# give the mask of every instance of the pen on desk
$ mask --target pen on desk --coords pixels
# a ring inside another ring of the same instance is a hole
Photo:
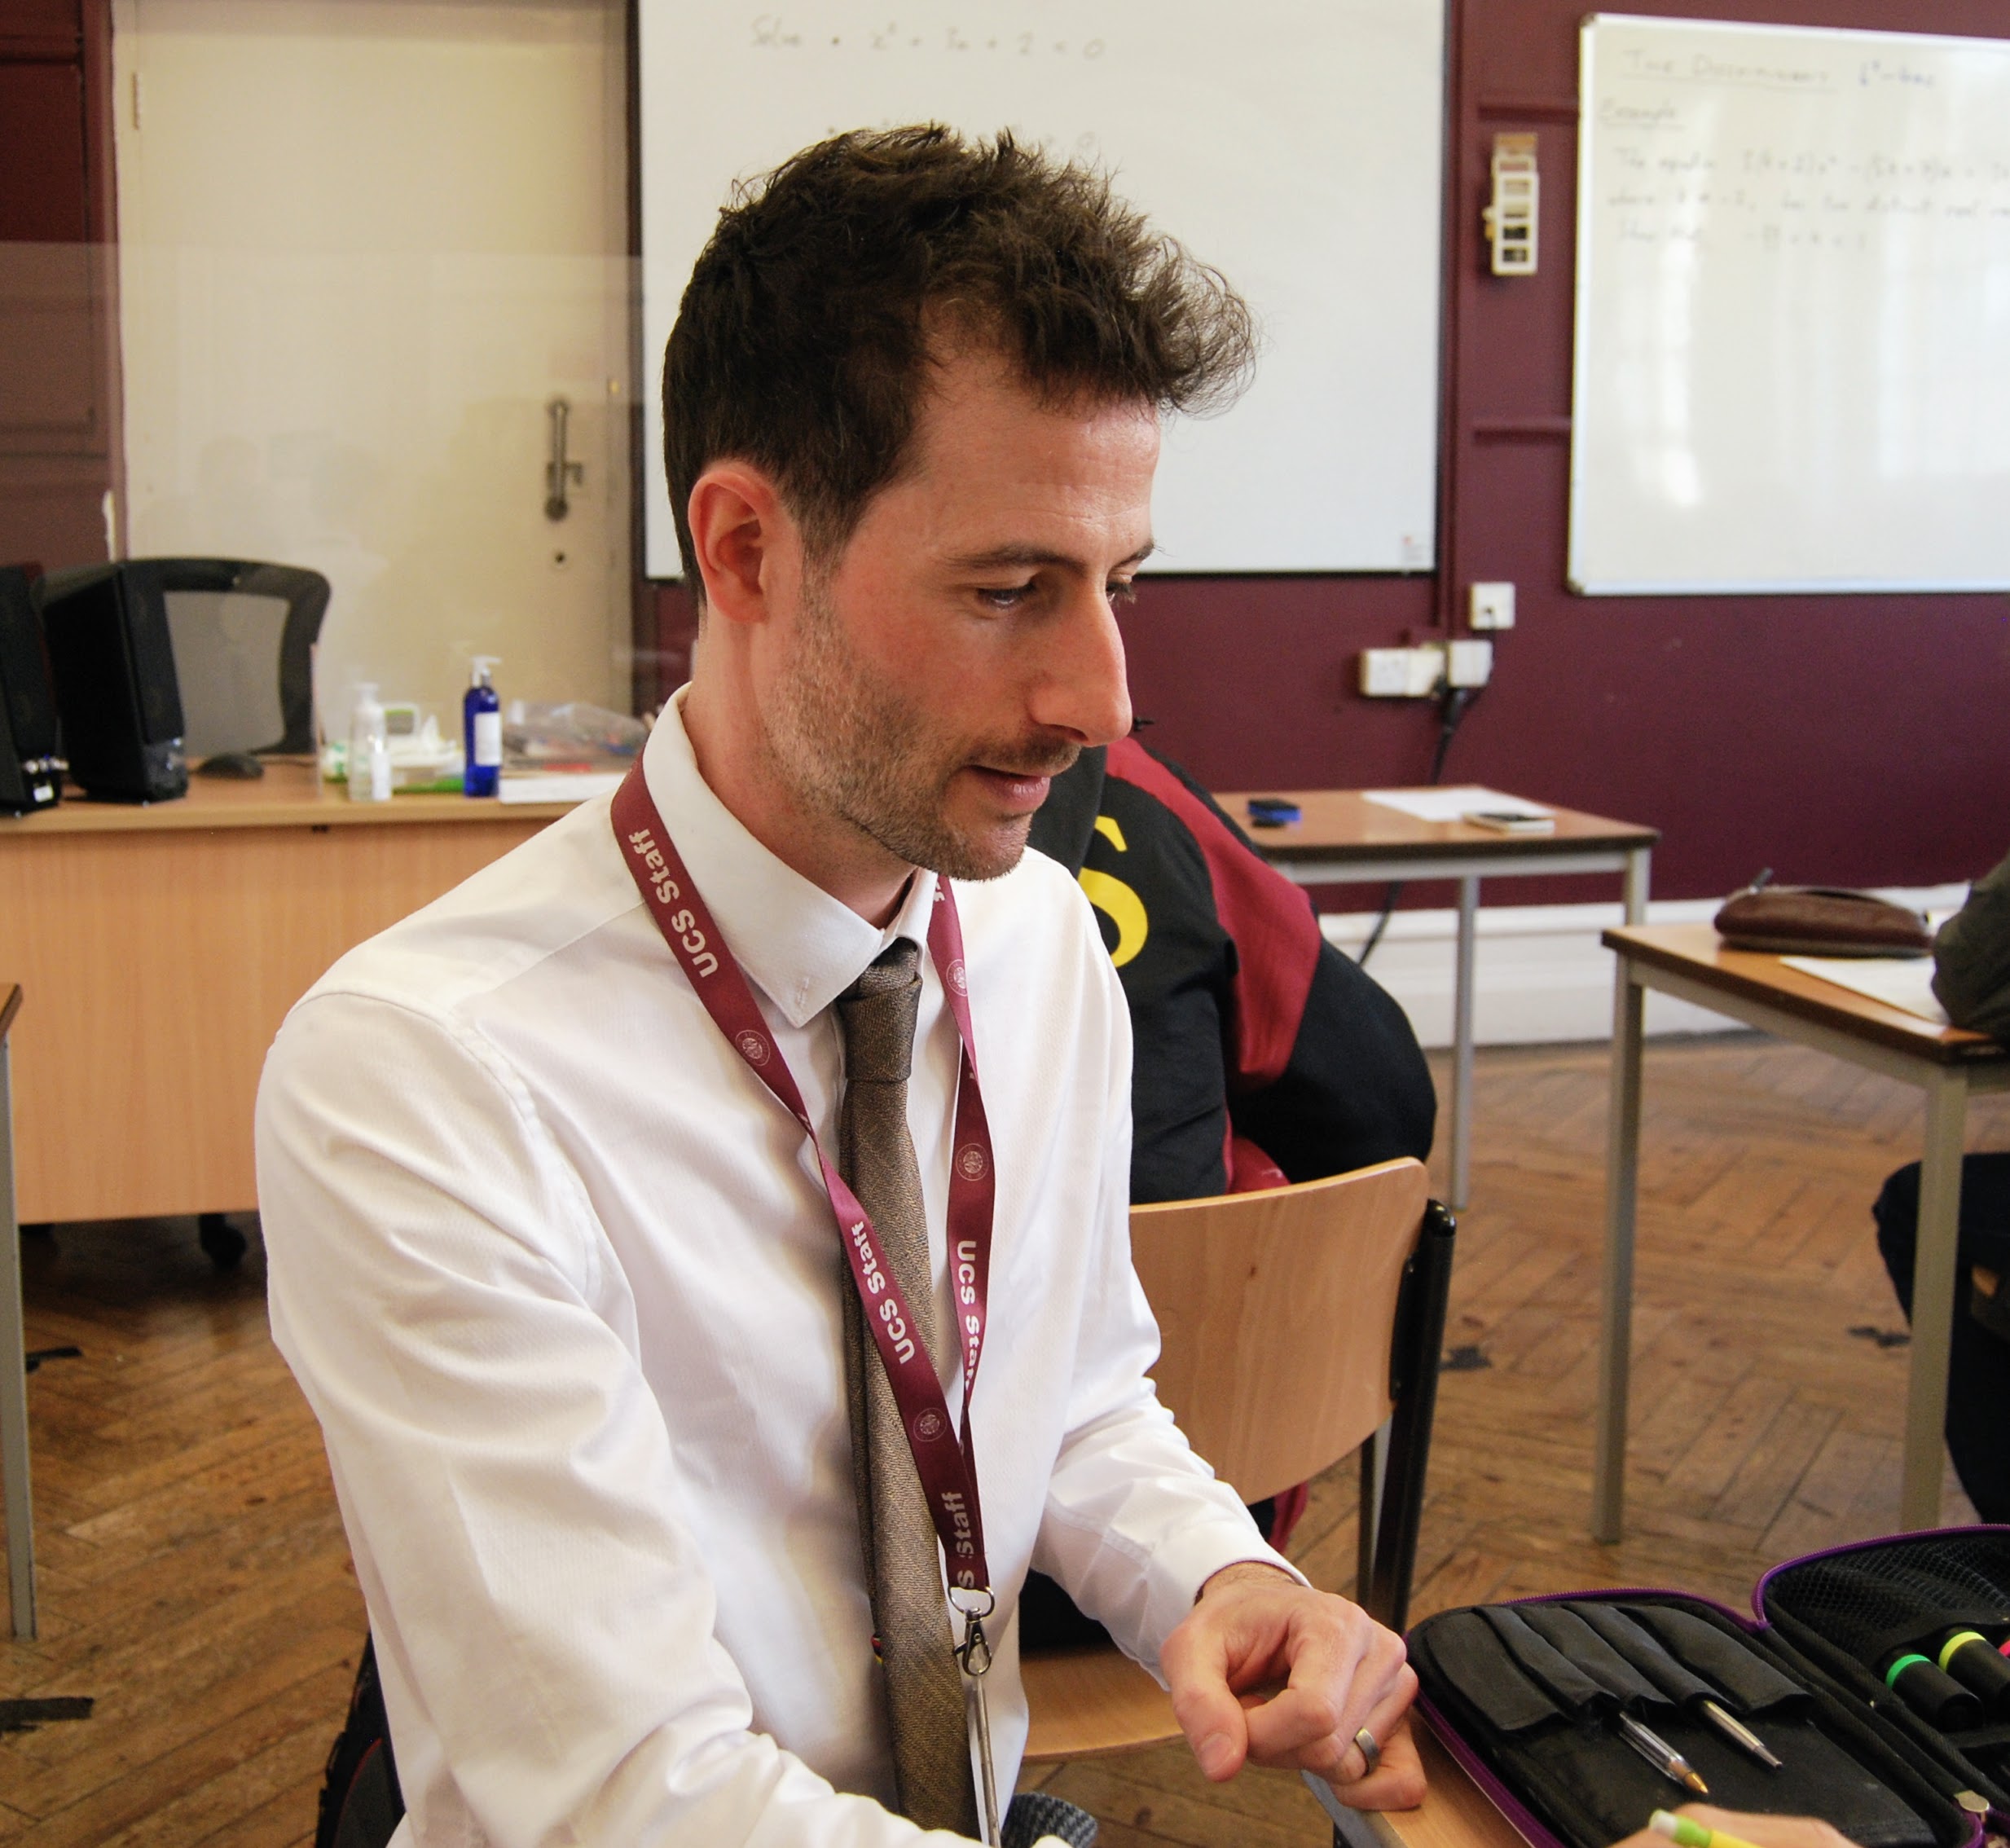
[[[1783,1761],[1752,1731],[1716,1701],[1706,1699],[1699,1703],[1704,1717],[1731,1741],[1770,1769],[1781,1769]]]
[[[1672,1780],[1700,1795],[1709,1795],[1708,1786],[1683,1757],[1657,1735],[1623,1712],[1617,1716],[1622,1736],[1639,1754]]]
[[[1726,1833],[1713,1830],[1699,1823],[1659,1809],[1651,1816],[1649,1828],[1677,1844],[1677,1848],[1753,1848],[1753,1845]]]

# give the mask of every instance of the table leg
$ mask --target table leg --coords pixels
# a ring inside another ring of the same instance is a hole
[[[1454,1063],[1450,1114],[1450,1205],[1456,1210],[1464,1210],[1469,1198],[1474,1063],[1474,1004],[1476,922],[1480,880],[1475,875],[1459,880],[1454,1000]]]
[[[1901,1528],[1916,1530],[1938,1525],[1949,1354],[1957,1270],[1956,1247],[1967,1098],[1966,1075],[1956,1071],[1937,1071],[1926,1088],[1926,1125],[1913,1283],[1911,1352],[1900,1511]]]
[[[1629,851],[1624,880],[1625,922],[1630,927],[1647,922],[1651,869],[1651,849],[1642,847]]]
[[[1592,1523],[1593,1537],[1602,1542],[1616,1543],[1622,1533],[1640,1109],[1643,989],[1632,979],[1629,960],[1622,954],[1616,958],[1613,1046],[1608,1137],[1606,1236],[1602,1286],[1600,1351]]]
[[[22,1639],[37,1636],[24,1323],[21,1298],[19,1228],[15,1215],[9,1048],[5,1035],[0,1033],[0,1479],[3,1479],[10,1600],[13,1635]]]

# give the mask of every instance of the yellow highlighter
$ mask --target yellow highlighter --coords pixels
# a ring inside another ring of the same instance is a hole
[[[1699,1823],[1663,1810],[1655,1811],[1650,1819],[1650,1828],[1677,1844],[1678,1848],[1755,1848],[1755,1845],[1726,1833],[1713,1830]]]

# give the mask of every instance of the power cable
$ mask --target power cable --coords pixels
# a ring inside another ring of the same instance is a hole
[[[1450,746],[1465,716],[1483,689],[1477,687],[1446,687],[1439,693],[1440,728],[1427,785],[1436,786],[1440,783]],[[1365,967],[1384,935],[1404,887],[1401,881],[1389,885],[1379,916],[1357,959],[1357,966]]]

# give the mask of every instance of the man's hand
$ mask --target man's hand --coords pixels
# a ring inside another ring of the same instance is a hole
[[[1177,1718],[1205,1775],[1217,1782],[1234,1775],[1247,1759],[1263,1766],[1308,1771],[1329,1781],[1343,1802],[1363,1809],[1413,1807],[1424,1795],[1423,1774],[1403,1718],[1418,1689],[1401,1639],[1345,1599],[1310,1590],[1271,1566],[1253,1562],[1227,1567],[1207,1580],[1192,1612],[1168,1639],[1160,1656]],[[1370,1768],[1355,1735],[1365,1727],[1380,1747],[1379,1766]],[[1795,1842],[1777,1848],[1815,1848]]]
[[[1734,1812],[1701,1804],[1683,1804],[1674,1813],[1707,1828],[1755,1845],[1757,1848],[1854,1848],[1848,1840],[1829,1824],[1814,1818]],[[1616,1848],[1671,1848],[1666,1837],[1645,1828],[1616,1845]]]

